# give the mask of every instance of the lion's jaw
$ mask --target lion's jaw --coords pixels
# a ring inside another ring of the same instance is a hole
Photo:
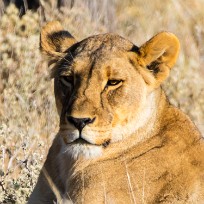
[[[104,156],[106,152],[117,151],[115,145],[125,142],[128,143],[128,138],[134,138],[133,143],[129,145],[129,147],[138,143],[148,138],[150,132],[153,133],[153,128],[155,124],[155,120],[157,112],[156,105],[156,97],[154,92],[150,93],[146,99],[147,105],[141,108],[141,112],[137,115],[130,121],[124,125],[117,125],[113,128],[111,130],[107,130],[104,134],[106,135],[104,143],[99,144],[95,144],[98,138],[102,137],[100,131],[98,132],[87,126],[82,132],[81,137],[83,139],[79,139],[79,131],[75,128],[69,125],[67,130],[60,129],[59,134],[62,138],[62,146],[61,153],[66,155],[74,160],[81,159],[91,159],[98,158]],[[113,145],[115,146],[109,145],[110,140]],[[126,147],[124,145],[123,149],[124,151]],[[122,152],[122,149],[118,149],[118,150]]]

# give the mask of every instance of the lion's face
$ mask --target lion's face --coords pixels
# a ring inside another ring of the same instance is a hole
[[[66,58],[63,61],[61,66],[64,67],[55,80],[56,86],[56,97],[58,101],[58,109],[61,114],[60,131],[65,134],[66,142],[69,143],[73,142],[80,137],[90,144],[99,145],[104,145],[110,142],[114,142],[121,139],[125,136],[122,129],[126,129],[128,124],[132,123],[133,127],[128,127],[130,135],[137,125],[134,117],[144,111],[143,106],[145,105],[148,93],[146,85],[142,77],[129,61],[127,56],[122,51],[121,55],[112,53],[111,56],[105,47],[101,50],[97,50],[106,58],[102,59],[93,57],[93,53],[87,53],[86,51],[80,56],[74,58],[71,65],[67,65]],[[77,123],[83,123],[84,127],[77,127]],[[87,122],[82,120],[87,118]]]
[[[136,131],[146,125],[150,119],[156,112],[154,91],[163,80],[168,75],[169,67],[167,63],[171,64],[175,62],[168,62],[162,66],[162,61],[165,50],[160,51],[156,50],[152,55],[152,61],[143,47],[139,48],[134,45],[130,42],[117,35],[111,34],[98,35],[86,39],[78,43],[76,43],[67,31],[67,34],[61,31],[58,23],[54,22],[51,27],[49,23],[42,32],[41,37],[41,47],[43,51],[55,58],[55,64],[53,70],[53,75],[55,79],[55,94],[58,111],[60,115],[60,128],[59,133],[62,137],[66,151],[76,158],[80,156],[90,158],[101,155],[103,151],[110,143],[114,143],[125,139],[130,136]],[[42,41],[47,36],[53,34],[52,43],[49,39]],[[56,39],[55,47],[47,48],[50,44],[55,42]],[[65,40],[70,45],[65,46]],[[64,50],[60,46],[62,43]],[[161,68],[162,73],[158,73]],[[49,25],[51,29],[49,34]],[[56,26],[56,32],[53,31]],[[60,56],[60,52],[64,54]]]

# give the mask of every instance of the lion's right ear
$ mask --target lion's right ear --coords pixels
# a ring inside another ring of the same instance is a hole
[[[49,57],[56,60],[64,56],[64,52],[70,47],[77,42],[73,36],[67,31],[64,30],[61,24],[57,21],[53,21],[48,23],[42,28],[40,36],[40,50]]]
[[[147,83],[153,85],[154,87],[158,87],[168,76],[171,68],[173,67],[176,62],[179,52],[180,48],[180,44],[178,39],[174,34],[167,32],[161,32],[159,33],[153,37],[139,48],[139,55],[140,59],[143,63],[142,64],[148,69],[144,70],[142,70],[143,72]],[[149,70],[152,74],[151,75],[145,70]]]

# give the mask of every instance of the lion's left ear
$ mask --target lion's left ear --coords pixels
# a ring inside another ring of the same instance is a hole
[[[149,83],[154,83],[154,87],[158,86],[168,77],[170,69],[173,67],[176,62],[179,53],[180,45],[178,38],[173,34],[168,32],[161,32],[153,37],[139,48],[139,56],[144,65],[148,69],[153,73],[154,77],[152,80],[150,76],[146,76]]]
[[[42,52],[53,59],[57,60],[58,59],[64,56],[65,53],[64,52],[70,47],[77,42],[73,36],[67,31],[63,29],[62,25],[57,21],[53,21],[48,23],[42,28],[40,36],[40,48],[41,52]]]

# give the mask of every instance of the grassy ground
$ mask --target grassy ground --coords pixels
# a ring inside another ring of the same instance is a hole
[[[12,5],[5,10],[0,18],[0,203],[25,203],[30,193],[34,186],[52,140],[58,128],[58,119],[55,107],[53,92],[53,82],[49,78],[49,70],[40,55],[38,50],[39,36],[39,30],[45,18],[48,21],[55,19],[61,21],[64,26],[79,40],[94,34],[102,33],[111,31],[119,34],[133,41],[136,45],[140,45],[159,31],[166,30],[174,33],[179,37],[181,44],[181,52],[177,63],[164,87],[172,103],[180,108],[189,115],[199,128],[204,135],[204,47],[204,4],[203,0],[189,0],[185,1],[179,0],[162,1],[158,0],[151,1],[147,0],[129,0],[125,1],[119,0],[111,1],[105,0],[103,1],[75,0],[75,6],[71,9],[68,7],[57,10],[54,1],[49,1],[43,2],[44,10],[44,18],[41,11],[35,13],[29,12],[21,18],[18,17],[19,11]]]

